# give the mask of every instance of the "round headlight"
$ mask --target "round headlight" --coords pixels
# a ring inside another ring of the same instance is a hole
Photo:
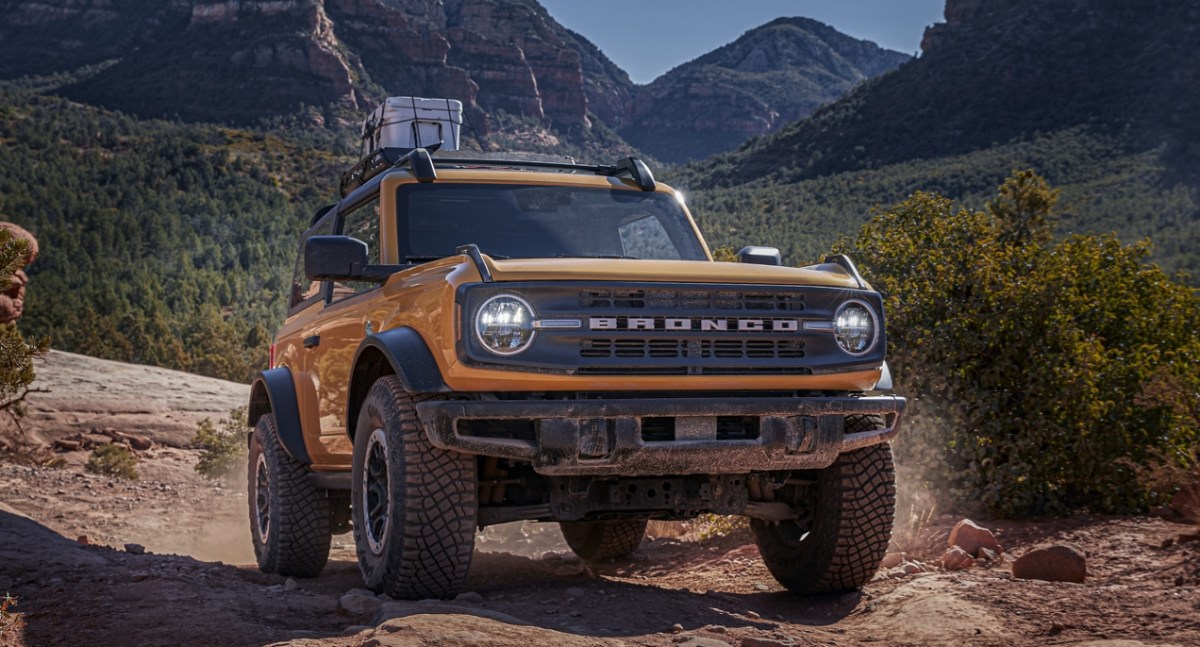
[[[878,326],[875,314],[867,304],[857,301],[848,301],[838,308],[835,316],[834,329],[835,337],[839,346],[848,353],[852,355],[861,355],[870,351],[874,346],[878,336]]]
[[[477,311],[474,326],[477,339],[490,352],[500,355],[510,355],[522,352],[528,347],[534,336],[534,313],[532,307],[521,298],[510,295],[497,295],[487,300]]]

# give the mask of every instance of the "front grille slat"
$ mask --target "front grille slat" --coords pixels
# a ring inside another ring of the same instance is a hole
[[[586,360],[575,373],[596,375],[629,373],[741,375],[764,374],[809,374],[811,369],[797,364],[806,357],[804,340],[791,337],[768,340],[767,335],[786,335],[787,325],[795,326],[795,315],[805,310],[805,292],[798,290],[777,291],[758,289],[641,286],[636,288],[584,288],[577,292],[582,315],[611,317],[615,328],[623,332],[607,337],[585,338],[579,341],[579,358]],[[652,319],[653,327],[640,335],[630,336],[630,320],[635,316],[639,323]],[[735,330],[741,317],[760,321],[763,329]],[[599,330],[592,334],[607,335]],[[726,338],[737,334],[742,338]]]
[[[798,359],[804,357],[804,342],[799,340],[706,340],[645,338],[617,339],[596,338],[580,340],[580,358],[655,358],[708,359],[712,358],[735,359]]]
[[[623,308],[644,309],[648,308],[665,310],[754,311],[800,312],[805,309],[803,292],[766,292],[723,290],[667,289],[596,289],[590,288],[579,291],[579,305],[586,309],[602,309]]]

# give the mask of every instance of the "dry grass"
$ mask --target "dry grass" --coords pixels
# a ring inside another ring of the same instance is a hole
[[[0,637],[9,631],[19,631],[21,627],[22,622],[20,617],[15,610],[17,603],[17,598],[6,593],[0,596]]]
[[[898,510],[892,537],[888,552],[899,552],[909,557],[922,558],[934,558],[942,553],[946,545],[947,533],[944,527],[934,524],[936,509],[933,505],[924,505],[913,502],[904,510]]]

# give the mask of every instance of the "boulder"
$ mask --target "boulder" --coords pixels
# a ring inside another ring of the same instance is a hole
[[[1021,556],[1013,563],[1012,572],[1014,577],[1022,579],[1030,579],[1054,582],[1062,582],[1083,583],[1086,576],[1086,557],[1083,551],[1077,547],[1067,544],[1056,544],[1032,549]]]
[[[957,546],[973,557],[978,557],[981,548],[986,548],[998,553],[1002,552],[1002,548],[992,532],[976,524],[967,518],[956,524],[952,530],[948,542],[948,546],[953,547]]]
[[[941,565],[944,570],[951,571],[959,571],[968,569],[975,565],[975,558],[958,546],[953,546],[944,553],[941,559]]]
[[[341,596],[338,602],[337,611],[339,615],[354,618],[363,618],[376,613],[384,603],[371,592],[361,589],[354,589]]]
[[[886,570],[898,566],[905,561],[905,554],[897,552],[890,552],[885,555],[880,564],[879,569]]]
[[[148,438],[140,436],[126,436],[125,439],[132,449],[139,451],[147,451],[153,447],[153,441]]]

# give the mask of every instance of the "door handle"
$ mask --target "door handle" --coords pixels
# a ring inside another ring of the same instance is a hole
[[[319,334],[315,334],[304,338],[303,343],[304,348],[312,348],[318,346],[320,342],[320,338]]]

